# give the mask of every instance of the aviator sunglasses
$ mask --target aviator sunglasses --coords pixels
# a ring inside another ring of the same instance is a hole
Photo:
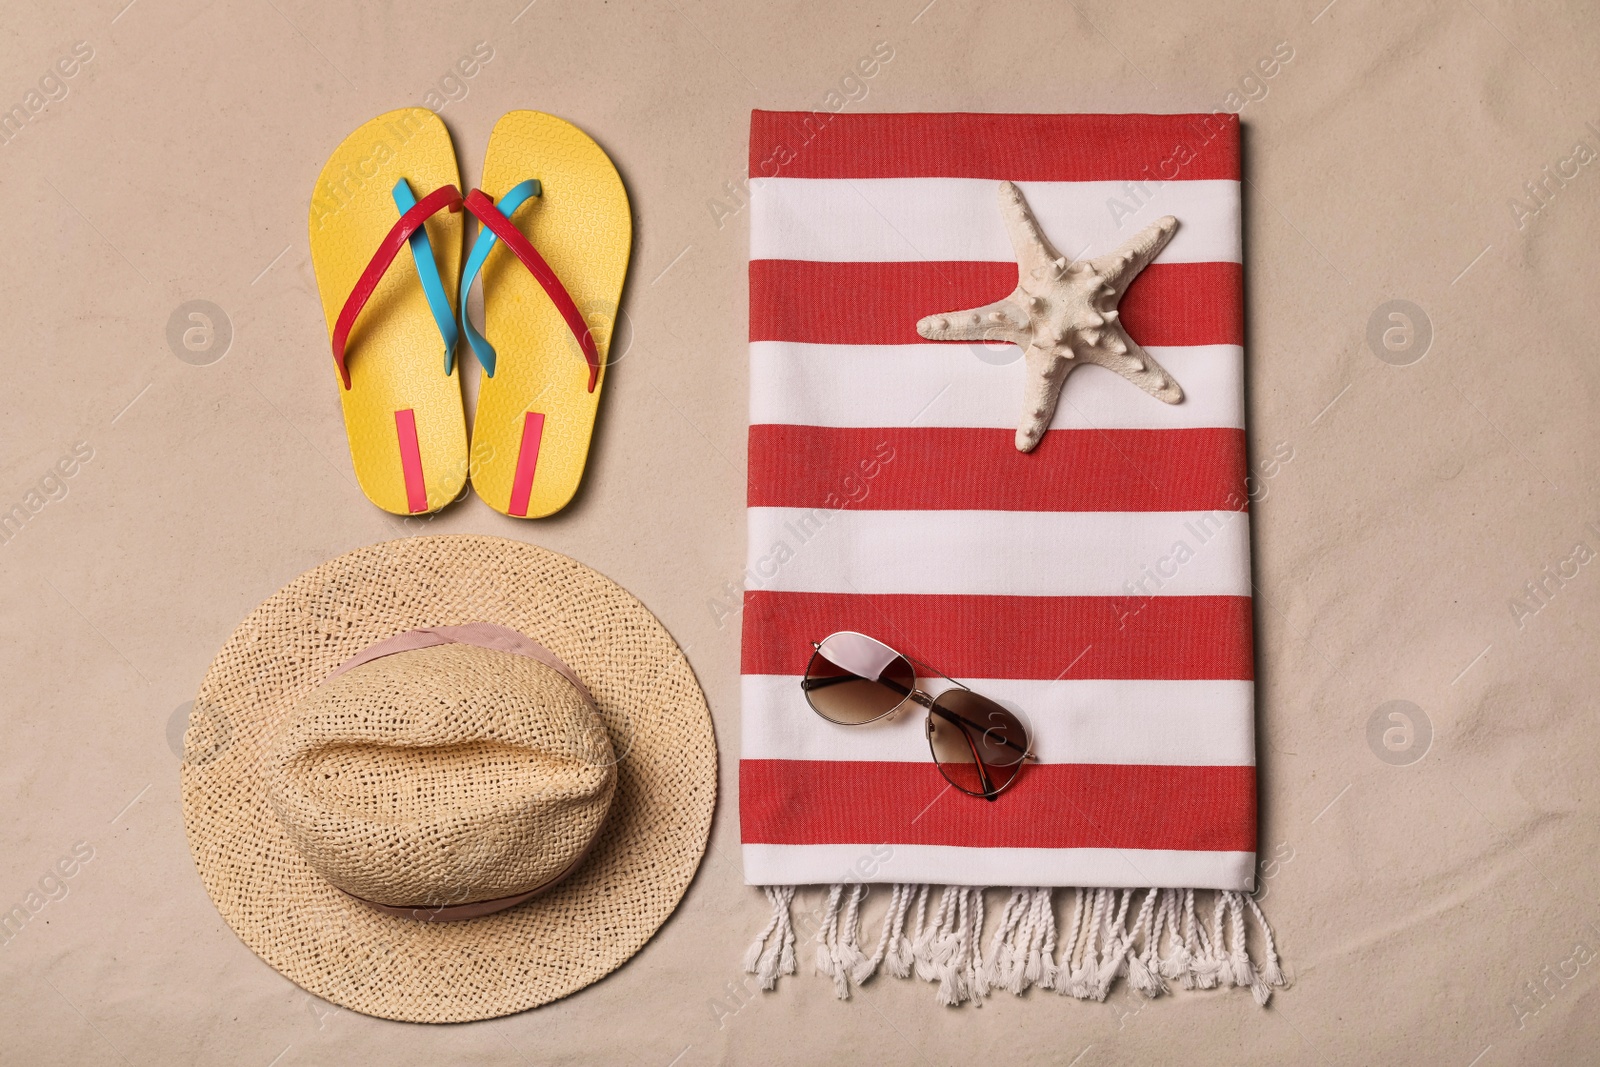
[[[1034,760],[1029,734],[1021,718],[1000,704],[976,693],[932,667],[899,652],[871,637],[854,631],[840,631],[812,644],[814,651],[801,684],[811,708],[824,719],[843,726],[864,725],[893,715],[910,702],[929,709],[924,728],[936,766],[951,786],[967,794],[992,801],[1015,781],[1025,761]],[[914,663],[951,682],[952,687],[934,696],[917,689]]]

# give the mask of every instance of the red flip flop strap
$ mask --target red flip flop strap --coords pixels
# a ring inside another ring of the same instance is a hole
[[[351,388],[351,380],[346,361],[346,346],[349,334],[358,316],[400,249],[428,218],[447,207],[454,213],[462,208],[461,194],[455,186],[447,185],[439,188],[417,202],[398,219],[380,244],[349,295],[337,320],[332,339],[333,355],[345,389]]]
[[[465,208],[471,213],[512,251],[542,286],[578,341],[589,369],[588,391],[593,392],[596,387],[600,366],[599,355],[589,327],[559,278],[537,250],[481,189],[472,189],[466,197]]]

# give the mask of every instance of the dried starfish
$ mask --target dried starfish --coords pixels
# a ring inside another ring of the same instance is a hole
[[[1091,260],[1069,263],[1044,236],[1020,189],[1009,180],[999,185],[1000,208],[1019,263],[1018,287],[1006,298],[981,307],[922,318],[916,326],[920,335],[931,340],[1006,341],[1025,347],[1027,375],[1023,409],[1015,440],[1018,451],[1029,452],[1037,445],[1051,422],[1064,382],[1073,367],[1092,362],[1116,372],[1163,402],[1176,405],[1184,396],[1177,382],[1131,338],[1119,321],[1117,305],[1134,278],[1155,258],[1177,229],[1177,219],[1167,215],[1144,229],[1114,252]]]

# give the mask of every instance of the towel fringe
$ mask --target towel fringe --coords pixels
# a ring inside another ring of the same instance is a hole
[[[1259,1005],[1267,1006],[1274,990],[1288,985],[1271,928],[1256,898],[1244,892],[1164,888],[1074,888],[1071,918],[1058,931],[1054,888],[1012,887],[991,936],[986,960],[983,948],[986,900],[983,887],[944,886],[930,917],[931,885],[893,884],[875,947],[869,956],[861,947],[862,907],[870,888],[859,882],[826,886],[815,934],[817,972],[833,979],[835,996],[844,1001],[882,968],[895,978],[914,978],[937,984],[936,1000],[948,1006],[981,1001],[997,988],[1019,996],[1034,986],[1083,1000],[1104,1001],[1119,976],[1135,992],[1151,999],[1170,993],[1169,981],[1185,989],[1248,988]],[[743,966],[764,991],[775,989],[779,977],[796,973],[795,886],[763,886],[772,914],[745,952]],[[1196,893],[1213,893],[1208,915],[1197,904]],[[1251,956],[1251,924],[1256,928],[1257,955]]]
[[[796,889],[792,886],[768,886],[763,889],[772,908],[772,917],[747,950],[744,963],[744,972],[757,975],[760,987],[764,990],[774,990],[778,976],[796,973],[795,938],[791,908]]]
[[[866,884],[854,883],[847,892],[845,884],[836,884],[829,887],[821,923],[816,934],[816,971],[833,978],[836,997],[841,1000],[850,999],[852,975],[868,961],[859,944],[860,906],[867,890]]]

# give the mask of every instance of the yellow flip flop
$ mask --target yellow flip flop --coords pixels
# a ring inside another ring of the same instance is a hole
[[[471,478],[477,493],[496,511],[515,517],[540,518],[560,510],[572,499],[582,479],[631,248],[632,224],[627,194],[612,161],[590,137],[565,120],[534,111],[511,111],[491,131],[481,186],[467,196],[466,207],[483,225],[462,279],[461,326],[484,371],[473,430]],[[465,296],[481,268],[484,274],[485,338],[468,320]],[[514,254],[489,256],[498,242]]]
[[[309,222],[312,260],[332,342],[346,430],[357,480],[370,500],[384,510],[401,515],[435,512],[460,494],[468,472],[467,438],[458,372],[453,363],[457,336],[454,306],[463,240],[459,171],[451,139],[441,119],[424,107],[389,111],[361,126],[334,150],[314,187]],[[410,245],[410,255],[398,256],[403,245]]]

